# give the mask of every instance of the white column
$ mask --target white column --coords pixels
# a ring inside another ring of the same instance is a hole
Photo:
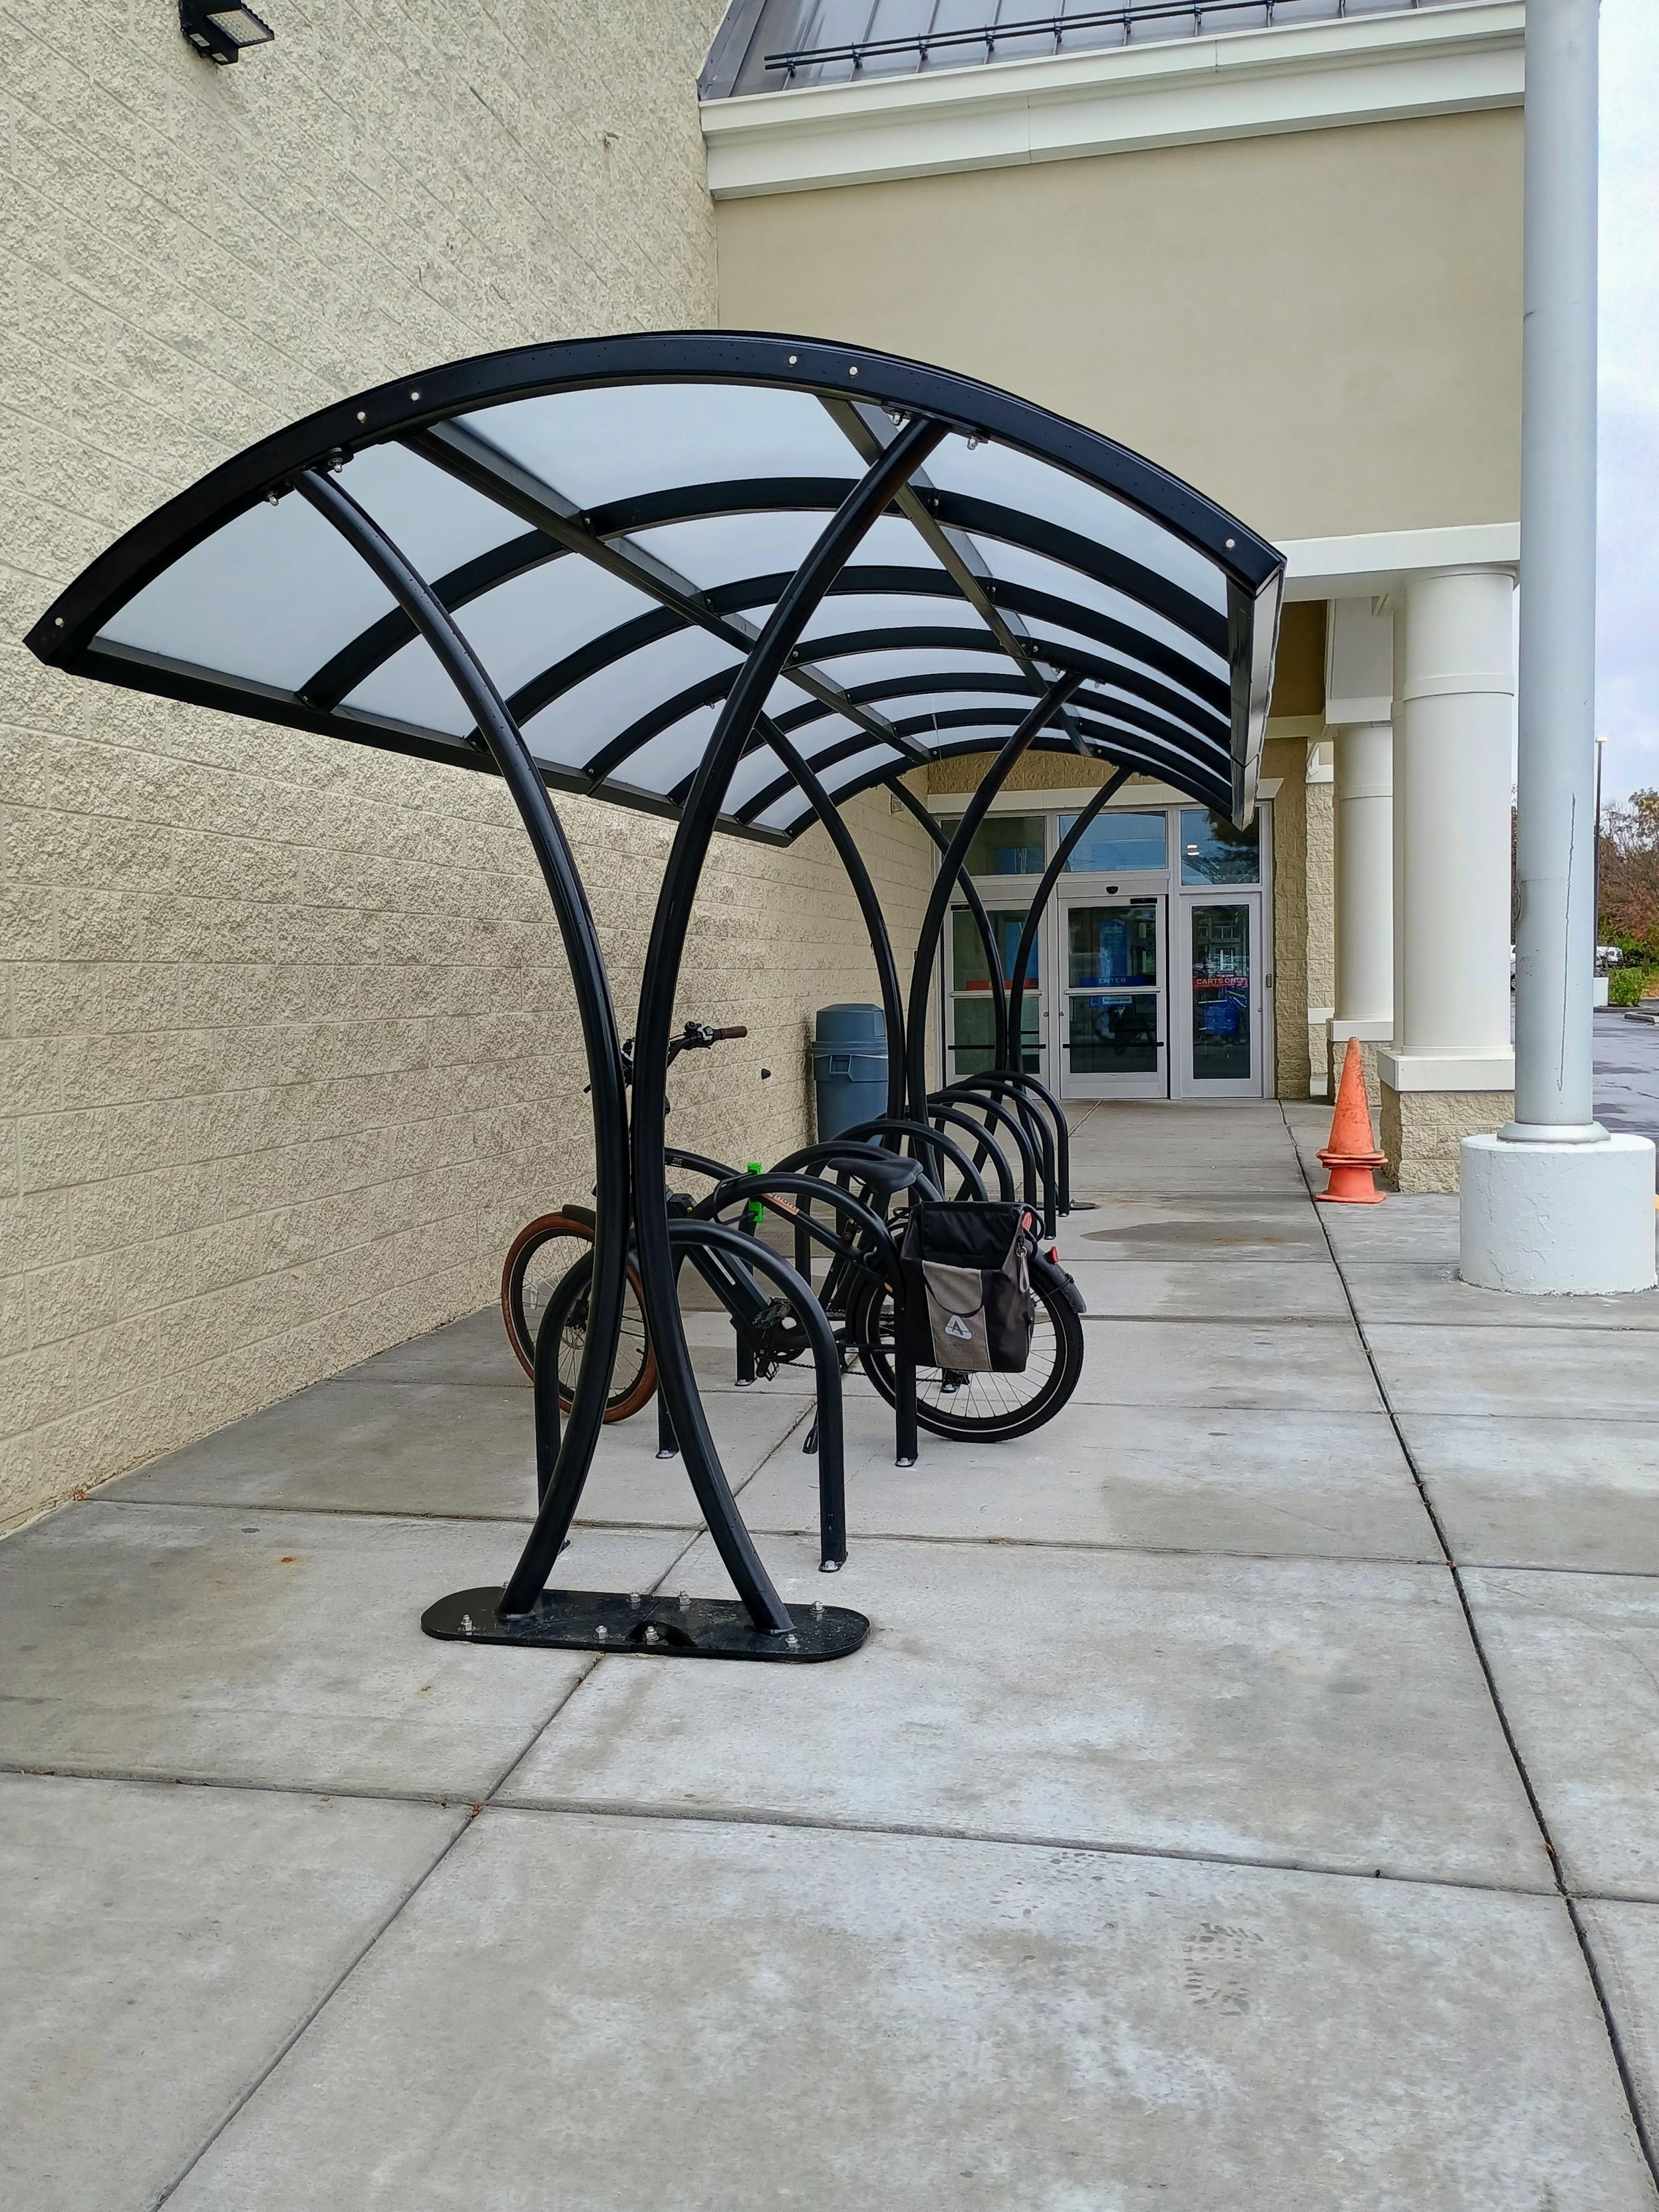
[[[1332,1040],[1344,1043],[1349,1036],[1381,1042],[1391,1038],[1393,1012],[1393,731],[1388,721],[1375,721],[1340,727],[1334,732],[1335,1006]]]
[[[1349,1036],[1377,1045],[1392,1036],[1393,1000],[1393,623],[1370,597],[1336,599],[1330,604],[1327,629],[1326,720],[1334,731],[1336,1003],[1328,1034],[1338,1060]]]
[[[1529,76],[1526,126],[1522,507],[1525,581],[1522,612],[1517,811],[1516,1114],[1510,1134],[1594,1140],[1607,1133],[1594,1121],[1593,1050],[1595,564],[1596,494],[1598,0],[1546,0],[1529,13],[1526,50]]]
[[[1395,642],[1394,849],[1395,962],[1393,1048],[1380,1056],[1382,1079],[1397,1091],[1509,1091],[1514,1077],[1510,1035],[1510,775],[1513,692],[1513,580],[1505,570],[1464,569],[1412,576],[1396,604]]]
[[[1524,568],[1517,828],[1520,904],[1516,984],[1517,1118],[1497,1138],[1466,1139],[1462,1149],[1461,1272],[1467,1281],[1513,1291],[1617,1293],[1655,1285],[1655,1146],[1646,1139],[1607,1135],[1593,1119],[1593,857],[1599,0],[1531,0],[1527,11],[1522,370],[1522,544]]]

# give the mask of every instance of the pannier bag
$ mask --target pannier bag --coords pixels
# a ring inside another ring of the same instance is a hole
[[[906,1349],[917,1364],[957,1374],[1024,1371],[1029,1358],[1037,1306],[1030,1286],[1029,1262],[1036,1246],[1034,1218],[1027,1207],[1012,1202],[921,1200],[912,1207],[901,1252],[905,1291],[904,1327]]]

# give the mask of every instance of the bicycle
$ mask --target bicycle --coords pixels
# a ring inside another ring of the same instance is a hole
[[[1030,1272],[1036,1315],[1030,1358],[1021,1376],[912,1368],[898,1353],[895,1325],[903,1290],[897,1243],[910,1202],[940,1199],[952,1174],[957,1196],[988,1196],[978,1164],[944,1124],[969,1131],[1006,1200],[1016,1197],[1014,1176],[994,1137],[1000,1123],[1017,1144],[1026,1198],[1042,1183],[1044,1212],[1052,1218],[1055,1149],[1050,1132],[1009,1112],[1000,1100],[1024,1089],[1017,1079],[1001,1078],[1000,1097],[976,1097],[983,1119],[967,1110],[959,1091],[929,1100],[927,1122],[882,1116],[788,1155],[769,1171],[740,1170],[698,1153],[668,1147],[668,1162],[711,1180],[714,1187],[702,1200],[671,1193],[672,1221],[718,1225],[721,1214],[739,1212],[761,1273],[759,1220],[769,1213],[793,1231],[795,1278],[811,1284],[813,1245],[830,1247],[829,1264],[817,1302],[831,1323],[842,1369],[854,1360],[896,1414],[898,1464],[914,1462],[918,1427],[955,1440],[1002,1441],[1024,1434],[1050,1419],[1074,1392],[1083,1363],[1082,1301],[1054,1252],[1034,1255]],[[593,1231],[592,1210],[572,1204],[530,1224],[513,1243],[503,1273],[502,1304],[510,1340],[528,1370],[538,1328],[558,1328],[560,1403],[569,1404],[586,1334],[583,1261]],[[765,1295],[749,1268],[704,1248],[687,1229],[678,1239],[733,1326],[739,1386],[766,1379],[813,1351],[815,1332],[786,1299]],[[605,1419],[628,1419],[651,1401],[657,1377],[636,1275],[629,1266],[628,1308]],[[709,1047],[736,1032],[689,1023],[671,1053]],[[661,1422],[659,1452],[674,1450],[672,1431]],[[836,1216],[833,1229],[814,1218],[815,1206]]]

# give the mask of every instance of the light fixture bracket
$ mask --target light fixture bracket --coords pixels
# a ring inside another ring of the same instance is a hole
[[[240,0],[179,0],[179,19],[182,35],[203,58],[222,67],[236,63],[243,48],[270,42],[276,35],[270,26]]]

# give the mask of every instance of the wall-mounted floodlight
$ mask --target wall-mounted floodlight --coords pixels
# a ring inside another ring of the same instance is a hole
[[[251,9],[234,0],[179,0],[180,27],[185,39],[205,58],[222,66],[236,63],[243,48],[272,41],[275,32]]]

